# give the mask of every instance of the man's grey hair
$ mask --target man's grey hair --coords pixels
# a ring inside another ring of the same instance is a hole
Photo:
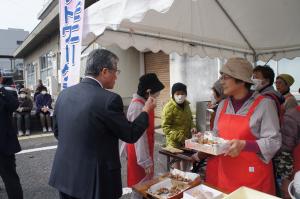
[[[107,50],[103,49],[96,49],[89,53],[86,63],[86,67],[85,74],[87,76],[91,76],[95,77],[99,75],[103,68],[113,69],[113,66],[117,64],[118,60],[118,57],[113,53]]]

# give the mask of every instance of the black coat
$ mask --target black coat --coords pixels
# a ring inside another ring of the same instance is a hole
[[[55,106],[54,117],[55,123],[54,132],[58,139],[58,147],[55,156],[49,183],[50,185],[67,194],[80,199],[113,199],[118,198],[122,195],[121,172],[121,167],[119,155],[119,139],[129,143],[136,142],[148,126],[148,114],[144,112],[139,115],[135,121],[129,122],[123,112],[123,103],[120,96],[104,89],[94,80],[85,77],[79,84],[62,91],[58,98]]]
[[[8,91],[4,87],[0,88],[0,154],[9,155],[15,154],[21,150],[19,142],[17,136],[17,131],[13,124],[13,120],[12,115],[14,111],[18,108],[19,104],[16,92],[14,91]]]

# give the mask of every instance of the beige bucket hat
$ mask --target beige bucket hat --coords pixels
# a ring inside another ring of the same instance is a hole
[[[242,81],[253,84],[253,82],[251,79],[253,72],[253,68],[250,62],[247,60],[243,58],[235,57],[231,58],[229,58],[225,65],[221,68],[220,72],[228,75],[236,79],[242,80]]]

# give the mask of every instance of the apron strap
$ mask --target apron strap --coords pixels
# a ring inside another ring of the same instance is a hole
[[[131,102],[138,102],[142,104],[143,105],[145,105],[145,101],[139,98],[135,98],[131,100],[133,101]]]
[[[220,114],[221,115],[225,114],[226,111],[228,106],[229,100],[227,99],[229,98],[225,99],[223,107]]]
[[[259,96],[255,99],[253,103],[249,109],[248,114],[247,112],[247,116],[251,116],[260,102],[265,98],[265,97],[261,95]]]

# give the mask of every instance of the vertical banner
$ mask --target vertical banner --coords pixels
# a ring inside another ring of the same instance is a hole
[[[60,39],[61,61],[60,69],[61,73],[61,85],[62,89],[66,88],[78,83],[80,78],[80,67],[81,51],[82,33],[84,5],[84,0],[60,0]]]

